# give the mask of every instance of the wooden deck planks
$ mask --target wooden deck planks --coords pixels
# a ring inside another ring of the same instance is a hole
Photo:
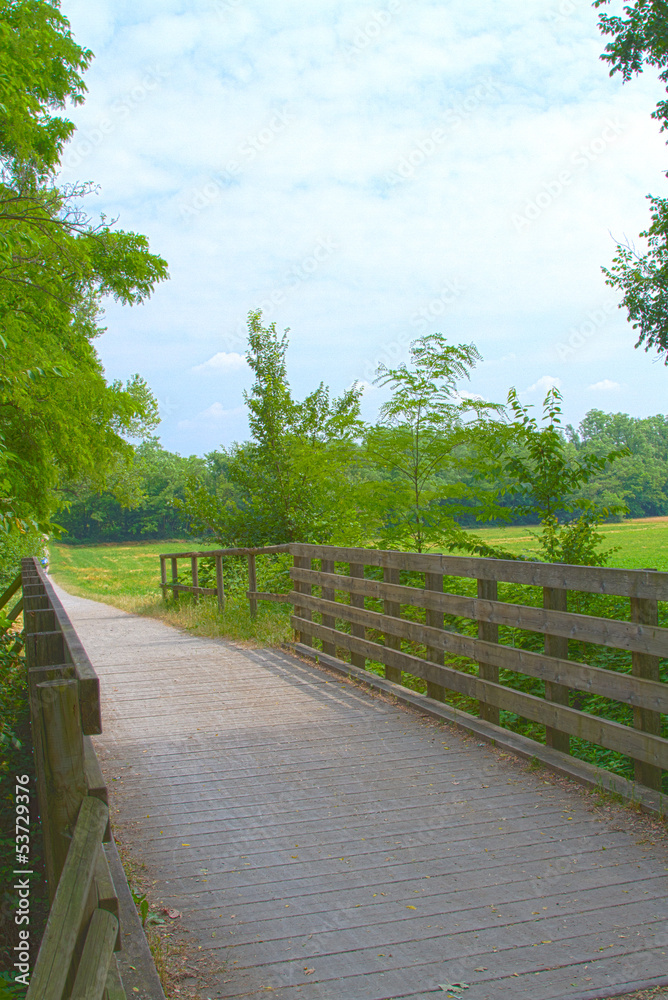
[[[445,996],[438,984],[469,982],[463,1000],[557,1000],[633,983],[668,981],[667,860],[660,848],[636,844],[632,835],[590,815],[579,794],[567,792],[454,732],[366,694],[284,653],[248,649],[184,635],[157,623],[62,594],[62,598],[101,680],[104,734],[96,738],[120,815],[166,902],[180,910],[198,942],[226,966],[217,985],[221,997],[272,995],[283,1000],[412,1000]]]

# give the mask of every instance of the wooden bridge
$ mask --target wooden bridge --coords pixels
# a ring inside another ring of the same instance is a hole
[[[524,564],[525,584],[549,590],[543,610],[502,602],[493,589],[506,571],[497,560],[461,560],[456,567],[481,581],[475,599],[446,594],[442,582],[454,565],[439,558],[390,554],[296,546],[293,601],[303,654],[246,648],[184,634],[157,622],[61,593],[63,603],[100,679],[104,728],[95,741],[112,795],[112,820],[146,864],[164,904],[181,912],[184,925],[215,965],[210,997],[259,997],[267,993],[283,1000],[415,1000],[440,996],[476,1000],[592,1000],[651,985],[668,985],[668,859],[664,844],[629,812],[598,814],[585,794],[499,749],[505,738],[497,710],[507,708],[511,690],[498,669],[540,670],[547,683],[544,699],[517,691],[524,716],[541,718],[552,729],[551,746],[525,755],[567,761],[563,737],[594,725],[604,747],[619,737],[647,782],[640,796],[650,809],[662,803],[656,784],[666,760],[666,742],[656,730],[666,688],[650,674],[668,647],[652,617],[658,601],[668,598],[668,575]],[[606,594],[624,588],[635,623],[569,614],[557,592],[586,584]],[[577,625],[592,642],[623,643],[633,658],[635,676],[570,662],[563,642]],[[562,688],[590,689],[597,683],[636,706],[635,727],[596,719],[570,706]],[[546,634],[542,655],[503,644],[494,630],[521,615],[519,626]],[[458,713],[439,699],[446,684],[482,701],[480,720]],[[455,614],[479,620],[478,639],[445,629],[444,616]],[[401,669],[430,682],[429,698],[400,687]],[[484,664],[475,676],[446,663],[447,650]],[[426,648],[422,658],[402,648],[402,637],[411,631]],[[399,578],[399,572],[425,572],[422,591]],[[385,678],[370,674],[363,665],[385,656]],[[411,601],[426,614],[422,623],[403,618]],[[364,564],[379,567],[384,580],[365,575]],[[373,694],[359,679],[371,680],[382,692]],[[358,662],[343,664],[346,648]],[[265,597],[250,585],[251,601]]]

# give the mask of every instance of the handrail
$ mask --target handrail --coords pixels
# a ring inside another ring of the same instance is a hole
[[[99,732],[99,681],[56,593],[35,559],[24,559],[22,565],[22,577],[29,700],[37,782],[37,793],[51,908],[25,1000],[102,1000],[105,996],[125,998],[114,955],[121,943],[118,917],[119,903],[101,842],[110,840],[107,790],[88,732]]]
[[[163,599],[167,600],[167,593],[171,589],[173,599],[177,601],[180,591],[192,594],[195,601],[202,595],[217,596],[218,607],[223,611],[225,601],[223,571],[223,556],[246,556],[248,560],[248,597],[251,616],[256,617],[258,600],[277,600],[274,596],[266,596],[257,592],[256,571],[255,559],[257,555],[291,552],[291,543],[259,547],[233,547],[210,550],[160,554],[161,588]],[[198,559],[211,557],[215,559],[216,571],[216,588],[199,587]],[[192,585],[178,583],[178,559],[189,558],[191,562],[191,573]],[[167,580],[166,560],[171,560],[171,581]]]

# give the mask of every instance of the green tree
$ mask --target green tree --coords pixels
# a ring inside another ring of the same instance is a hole
[[[378,368],[376,384],[391,387],[392,397],[382,406],[378,425],[366,429],[365,456],[370,474],[362,491],[365,503],[375,515],[375,532],[381,545],[421,551],[435,544],[489,553],[479,540],[467,534],[457,523],[456,515],[470,510],[474,504],[480,519],[488,519],[494,508],[493,498],[463,482],[462,472],[465,460],[471,462],[471,444],[498,415],[501,407],[473,398],[464,398],[457,389],[460,380],[467,379],[481,357],[473,344],[449,345],[443,335],[437,333],[417,339],[410,347],[410,363],[393,368],[382,365]]]
[[[257,545],[295,541],[326,542],[357,530],[358,517],[349,475],[356,453],[356,440],[362,429],[359,413],[361,390],[356,386],[333,400],[323,382],[300,403],[293,398],[287,376],[286,358],[288,329],[280,336],[273,324],[263,327],[261,311],[249,312],[247,362],[256,377],[250,392],[244,393],[251,433],[251,442],[233,447],[224,454],[224,476],[219,476],[217,492],[212,492],[202,480],[191,481],[182,508],[197,530],[209,530],[224,544]]]
[[[2,484],[2,509],[10,511],[20,529],[32,524],[47,529],[59,504],[61,482],[86,475],[101,486],[122,457],[129,462],[133,450],[127,439],[156,425],[158,407],[142,378],[107,384],[93,341],[102,333],[100,303],[106,294],[127,305],[144,301],[156,284],[167,276],[165,260],[151,253],[145,236],[118,230],[103,217],[96,223],[84,212],[84,199],[92,190],[89,184],[58,188],[54,178],[65,143],[75,127],[57,112],[82,101],[85,89],[81,76],[93,54],[77,45],[56,0],[6,0],[0,3],[0,382],[0,480]]]
[[[529,413],[530,408],[521,404],[514,388],[509,391],[508,403],[514,419],[513,444],[500,458],[505,478],[505,490],[523,498],[513,509],[518,516],[532,516],[539,520],[542,531],[537,535],[541,554],[546,561],[588,565],[603,565],[615,550],[601,550],[600,546],[604,536],[595,529],[616,509],[601,507],[582,496],[581,489],[598,472],[626,452],[623,448],[600,454],[593,450],[571,450],[561,430],[561,393],[554,387],[548,391],[543,404],[543,426]]]
[[[668,199],[649,196],[651,224],[640,236],[647,243],[644,252],[638,252],[633,244],[619,244],[611,268],[603,268],[607,283],[622,293],[621,307],[626,309],[633,326],[638,332],[636,347],[644,345],[645,350],[656,349],[668,365]],[[609,64],[611,75],[620,73],[625,82],[649,66],[659,69],[659,79],[668,86],[668,5],[662,0],[636,0],[623,8],[624,17],[611,16],[604,12],[599,15],[599,25],[603,34],[611,38],[601,58]],[[668,127],[668,100],[661,100],[651,116],[661,123],[661,131]],[[594,8],[607,5],[611,0],[595,0]]]

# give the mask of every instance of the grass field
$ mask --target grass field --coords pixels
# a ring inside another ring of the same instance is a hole
[[[265,644],[278,644],[290,638],[289,617],[281,605],[261,603],[256,621],[251,621],[244,585],[239,594],[231,593],[226,583],[226,605],[224,615],[218,612],[215,599],[204,599],[197,606],[186,600],[165,605],[161,595],[159,554],[194,550],[203,551],[220,547],[213,543],[205,544],[184,539],[141,543],[104,544],[88,546],[51,545],[49,571],[58,584],[72,594],[110,604],[128,612],[156,617],[169,624],[204,635]],[[179,572],[189,569],[188,559],[179,562]]]
[[[618,551],[611,556],[608,565],[623,568],[652,568],[660,570],[668,570],[668,517],[624,521],[603,525],[600,530],[604,537],[604,548],[618,547]],[[515,527],[475,529],[475,533],[481,536],[489,544],[501,545],[515,556],[535,557],[538,547],[534,534],[538,529],[527,526]]]

